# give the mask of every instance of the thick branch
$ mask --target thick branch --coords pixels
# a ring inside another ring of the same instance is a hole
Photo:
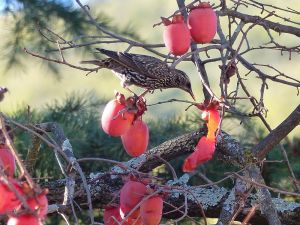
[[[229,193],[225,188],[212,188],[194,187],[186,186],[186,192],[188,196],[188,215],[192,217],[201,217],[200,208],[199,204],[201,204],[206,216],[211,217],[218,217],[225,200],[228,197]],[[93,201],[93,206],[96,207],[102,208],[112,201],[112,199],[118,200],[116,196],[123,184],[122,179],[114,175],[112,176],[108,174],[100,174],[95,178],[92,174],[88,180]],[[300,219],[300,203],[286,202],[281,199],[274,198],[273,200],[283,225],[296,225]],[[45,185],[49,190],[48,198],[51,204],[61,201],[65,180],[59,180]],[[165,201],[177,207],[184,205],[184,197],[181,191],[176,190],[175,185],[168,197]],[[76,188],[74,199],[82,208],[87,208],[84,187],[82,185]],[[251,221],[252,224],[268,225],[268,223],[258,209]],[[248,199],[245,204],[245,208],[237,219],[238,220],[242,220],[248,213],[247,209],[251,209],[251,201],[254,201],[253,197]],[[163,215],[166,218],[177,218],[183,214],[177,211]],[[174,208],[165,204],[164,209],[164,213],[170,211],[174,211]],[[80,183],[80,178],[79,181],[75,183]]]
[[[205,135],[204,129],[199,131],[186,134],[180,136],[169,140],[149,150],[144,154],[139,157],[130,160],[126,164],[134,169],[139,168],[139,170],[144,172],[148,172],[162,164],[161,160],[157,160],[157,155],[164,159],[168,161],[176,158],[179,156],[185,155],[193,152],[196,145],[201,137]],[[226,133],[222,132],[218,137],[217,144],[216,155],[224,161],[240,166],[245,166],[244,155],[243,157],[244,151],[240,145],[237,140],[236,140]]]
[[[275,205],[272,201],[271,195],[268,189],[266,188],[257,188],[258,203],[259,202],[260,203],[260,207],[261,213],[265,215],[270,225],[280,225],[282,224],[280,220],[276,210]],[[248,169],[249,173],[249,176],[255,181],[260,183],[264,183],[264,180],[257,166],[253,166]]]
[[[271,131],[269,135],[265,138],[253,148],[253,153],[257,158],[262,159],[265,157],[268,152],[272,150],[274,146],[275,146],[292,131],[295,127],[299,125],[300,121],[300,105],[298,105],[294,111],[278,126],[273,130]]]
[[[229,193],[225,188],[209,188],[182,186],[183,183],[173,183],[174,187],[171,192],[166,201],[177,207],[179,207],[184,204],[184,199],[183,192],[188,193],[188,215],[197,217],[201,216],[199,202],[204,210],[206,216],[214,217],[218,217],[225,200],[228,199]],[[201,136],[205,134],[204,130],[183,135],[167,141],[152,149],[146,154],[127,162],[127,166],[140,169],[145,172],[151,171],[154,168],[162,164],[154,155],[158,155],[167,160],[180,156],[193,151],[194,147]],[[112,198],[118,201],[117,195],[123,184],[121,177],[115,174],[125,172],[116,166],[112,169],[113,175],[110,173],[103,173],[91,174],[88,179],[88,183],[94,207],[102,207],[111,202]],[[227,134],[223,132],[219,135],[216,152],[224,160],[230,162],[234,162],[240,166],[245,165],[244,158],[244,152],[239,143]],[[289,203],[285,202],[280,199],[275,199],[275,204],[279,213],[280,218],[283,223],[287,225],[297,224],[296,222],[300,217],[300,204],[294,203]],[[60,202],[63,195],[65,180],[60,180],[45,185],[50,191],[48,196],[50,203]],[[74,199],[81,207],[86,208],[86,193],[82,184],[76,187]],[[268,223],[258,210],[251,222],[263,225]],[[183,213],[177,212],[166,214],[167,218],[179,218]],[[243,210],[237,219],[241,219],[247,214],[247,210]],[[171,207],[164,207],[165,212],[175,209]],[[246,209],[251,207],[249,198],[246,204]],[[178,187],[185,187],[185,190],[179,189],[175,189]],[[289,220],[285,220],[288,212]],[[80,184],[79,178],[77,183]]]

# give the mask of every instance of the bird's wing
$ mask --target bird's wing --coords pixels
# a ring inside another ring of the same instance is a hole
[[[170,69],[166,63],[154,57],[150,56],[137,54],[123,53],[118,53],[120,54],[120,58],[122,58],[122,61],[130,61],[130,63],[135,65],[135,68],[139,69],[137,71],[146,76],[149,77],[156,79],[163,78],[166,74],[170,73]]]
[[[119,63],[136,72],[144,75],[148,77],[156,79],[164,76],[164,74],[169,73],[170,69],[166,63],[154,57],[149,56],[145,55],[116,52],[97,48],[97,50],[111,58]]]

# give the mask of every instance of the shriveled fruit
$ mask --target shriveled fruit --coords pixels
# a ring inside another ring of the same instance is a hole
[[[38,216],[42,218],[47,214],[48,206],[48,201],[46,196],[47,195],[43,193],[38,196],[37,197],[28,199],[27,202],[30,208],[36,211]]]
[[[184,22],[184,19],[182,15],[175,15],[171,21],[165,18],[162,18],[165,28],[163,35],[164,42],[166,47],[170,52],[171,53],[175,55],[181,55],[185,54],[188,50],[190,45],[191,39],[189,30],[187,26]]]
[[[211,42],[214,37],[216,33],[217,27],[217,18],[216,14],[212,8],[211,8],[210,4],[206,2],[202,2],[197,6],[193,8],[192,9],[188,17],[188,27],[190,31],[191,36],[194,41],[198,43],[207,43]]]
[[[183,171],[186,172],[191,172],[199,165],[211,159],[215,150],[215,141],[211,140],[204,136],[204,137],[201,138],[196,147],[194,152],[185,159],[183,166]]]
[[[21,215],[23,216],[14,217],[10,217],[7,223],[7,225],[42,225],[42,224],[39,219],[35,216],[31,215]]]
[[[4,166],[3,167],[3,168],[6,174],[11,177],[13,176],[16,168],[15,160],[13,155],[9,149],[6,145],[1,145],[0,143],[0,167]]]
[[[142,154],[146,151],[148,145],[149,139],[149,132],[147,124],[142,121],[141,119],[136,119],[138,120],[134,121],[132,126],[128,129],[126,133],[121,136],[123,146],[128,154],[133,157],[136,157]]]
[[[16,195],[7,185],[2,182],[0,182],[0,214],[4,214],[13,210],[21,204],[20,200],[18,199]],[[22,191],[21,188],[15,180],[11,178],[12,179],[9,179],[10,184],[14,187],[15,191],[19,192],[21,195]]]
[[[113,100],[112,100],[106,105],[102,114],[101,120],[101,124],[104,131],[106,133],[112,136],[120,136],[123,134],[129,129],[132,124],[134,118],[134,114],[127,111],[125,105],[121,103],[116,99],[115,99]]]
[[[159,196],[154,196],[156,197],[152,197],[144,201],[141,206],[141,218],[143,225],[157,225],[160,223],[162,215],[163,205],[163,201],[161,197]]]
[[[142,183],[134,181],[128,181],[122,188],[120,194],[120,211],[122,212],[121,217],[122,218],[128,214],[143,198],[146,193],[146,186]],[[134,219],[138,217],[139,213],[139,209],[138,209],[130,216]]]

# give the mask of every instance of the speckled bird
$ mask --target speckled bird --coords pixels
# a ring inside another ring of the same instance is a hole
[[[97,48],[98,51],[109,57],[102,60],[93,60],[83,61],[80,63],[88,64],[92,64],[96,65],[100,68],[98,69],[105,68],[112,70],[121,81],[121,85],[125,88],[131,85],[135,85],[139,87],[145,88],[146,90],[151,91],[156,89],[177,88],[181,89],[189,93],[194,99],[194,95],[192,91],[191,84],[190,80],[186,73],[180,70],[176,69],[170,68],[167,63],[154,57],[145,55],[137,54],[133,54],[124,52],[118,52],[102,49]]]

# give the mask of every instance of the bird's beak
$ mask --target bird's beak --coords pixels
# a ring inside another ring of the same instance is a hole
[[[191,89],[190,91],[189,89],[188,93],[190,94],[194,101],[196,101],[195,97]]]

